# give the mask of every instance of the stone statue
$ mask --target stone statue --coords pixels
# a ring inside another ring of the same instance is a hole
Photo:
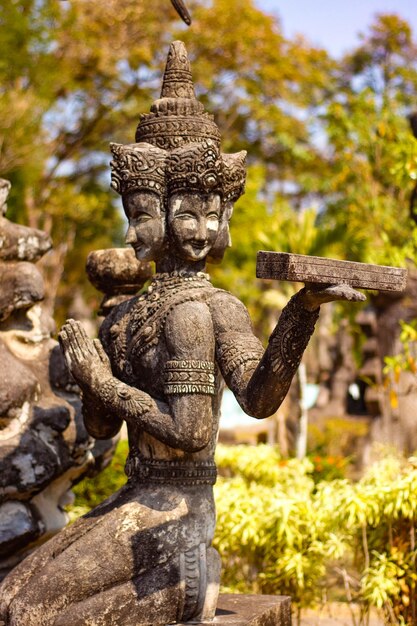
[[[156,273],[146,291],[114,307],[103,322],[98,340],[89,340],[80,324],[69,319],[59,335],[69,368],[83,392],[83,414],[87,430],[96,438],[112,437],[127,422],[130,450],[126,464],[127,484],[113,496],[36,551],[8,576],[0,589],[0,617],[6,626],[107,626],[150,626],[210,620],[214,618],[220,578],[220,557],[211,546],[216,521],[212,487],[216,479],[214,456],[222,393],[225,383],[234,393],[244,411],[262,419],[274,413],[286,395],[318,317],[321,303],[337,299],[363,300],[364,296],[345,285],[301,289],[285,307],[265,349],[254,335],[246,308],[232,294],[213,287],[206,272],[207,258],[219,261],[230,242],[228,225],[234,202],[244,191],[245,153],[226,155],[220,152],[220,133],[213,120],[195,97],[185,46],[174,41],[169,52],[161,96],[139,122],[135,145],[112,144],[112,187],[121,194],[129,225],[126,238],[140,261],[155,260]]]
[[[58,345],[51,336],[55,329],[54,322],[42,305],[45,290],[43,277],[35,262],[52,247],[51,240],[45,232],[14,223],[5,217],[7,197],[10,189],[10,182],[0,178],[0,270],[1,284],[0,307],[0,578],[39,544],[64,527],[69,521],[63,507],[71,500],[71,485],[92,469],[96,460],[98,468],[113,448],[111,442],[100,442],[100,453],[87,432],[82,420],[80,396],[74,381],[70,377]]]

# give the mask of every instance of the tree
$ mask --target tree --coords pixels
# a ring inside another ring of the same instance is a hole
[[[409,24],[394,15],[378,15],[366,36],[362,36],[362,44],[345,57],[338,72],[338,91],[328,105],[323,117],[329,148],[328,165],[330,174],[322,184],[322,192],[325,196],[326,208],[323,220],[331,224],[343,223],[346,227],[346,254],[354,260],[390,264],[404,264],[406,257],[416,259],[415,219],[409,213],[409,200],[417,170],[417,140],[411,135],[407,117],[415,103],[417,80],[416,47]]]
[[[55,257],[49,259],[51,286],[57,286],[64,271],[60,292],[68,306],[72,291],[66,280],[87,286],[84,270],[86,252],[92,248],[110,246],[121,242],[121,217],[117,206],[108,190],[108,143],[110,139],[131,140],[138,111],[146,106],[149,101],[159,44],[158,30],[167,30],[175,15],[162,0],[152,3],[152,7],[144,7],[131,0],[111,1],[106,4],[75,0],[69,3],[53,0],[10,2],[4,0],[0,5],[0,95],[0,171],[14,183],[9,205],[12,217],[51,232],[55,242]],[[116,138],[114,129],[121,129]]]
[[[25,0],[17,2],[0,1],[0,90],[2,97],[0,108],[0,171],[13,182],[10,205],[12,216],[51,231],[65,265],[64,284],[60,290],[61,296],[66,292],[65,281],[70,278],[84,284],[82,264],[85,248],[116,244],[121,238],[121,222],[116,204],[108,191],[108,141],[131,142],[139,113],[148,111],[152,99],[158,96],[161,75],[169,41],[179,35],[185,40],[189,49],[197,89],[208,110],[214,113],[225,140],[224,149],[231,151],[247,148],[254,163],[261,161],[267,164],[266,180],[294,181],[297,171],[317,167],[318,152],[311,143],[306,117],[319,102],[328,84],[328,69],[333,65],[325,52],[310,47],[302,41],[286,41],[276,19],[263,14],[250,0],[215,0],[210,4],[198,2],[193,12],[193,28],[186,32],[166,0],[146,4],[130,0],[112,0],[104,4],[82,0]],[[255,40],[258,54],[252,53]]]

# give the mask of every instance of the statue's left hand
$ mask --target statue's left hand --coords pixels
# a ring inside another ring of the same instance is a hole
[[[88,337],[82,325],[78,322],[70,319],[63,326],[59,334],[59,340],[64,353],[69,370],[81,388],[85,388],[92,390],[96,388],[105,380],[109,378],[112,374],[110,362],[99,340],[97,339],[93,340]]]
[[[342,301],[361,302],[366,300],[366,296],[360,292],[345,284],[330,285],[318,284],[306,284],[304,289],[300,293],[302,296],[302,302],[304,307],[308,310],[313,311],[319,308],[321,304],[334,301]]]

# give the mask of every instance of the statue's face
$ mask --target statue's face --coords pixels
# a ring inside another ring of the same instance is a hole
[[[160,197],[151,192],[132,192],[122,198],[125,212],[129,222],[129,226],[126,235],[125,241],[133,247],[137,259],[144,261],[158,260],[162,253],[164,247],[165,229],[165,216],[162,210],[162,203]]]
[[[218,235],[221,209],[220,195],[216,194],[184,193],[172,194],[169,207],[168,221],[173,251],[180,257],[189,261],[201,261],[207,256],[214,244]]]
[[[209,254],[209,262],[214,263],[220,263],[222,260],[226,250],[232,243],[230,234],[229,223],[233,213],[234,203],[229,201],[224,203],[222,214],[220,221],[218,235],[214,244]]]

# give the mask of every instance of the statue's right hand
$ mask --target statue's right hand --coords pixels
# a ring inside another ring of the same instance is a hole
[[[322,304],[335,301],[339,301],[362,302],[366,300],[365,295],[346,284],[337,284],[333,285],[319,284],[306,284],[304,288],[299,292],[304,308],[310,311],[317,310]]]
[[[59,339],[69,370],[81,388],[94,389],[98,385],[108,378],[112,376],[111,366],[108,358],[99,340],[91,340],[87,335],[82,325],[78,322],[74,320],[68,320],[63,326],[59,334]]]

